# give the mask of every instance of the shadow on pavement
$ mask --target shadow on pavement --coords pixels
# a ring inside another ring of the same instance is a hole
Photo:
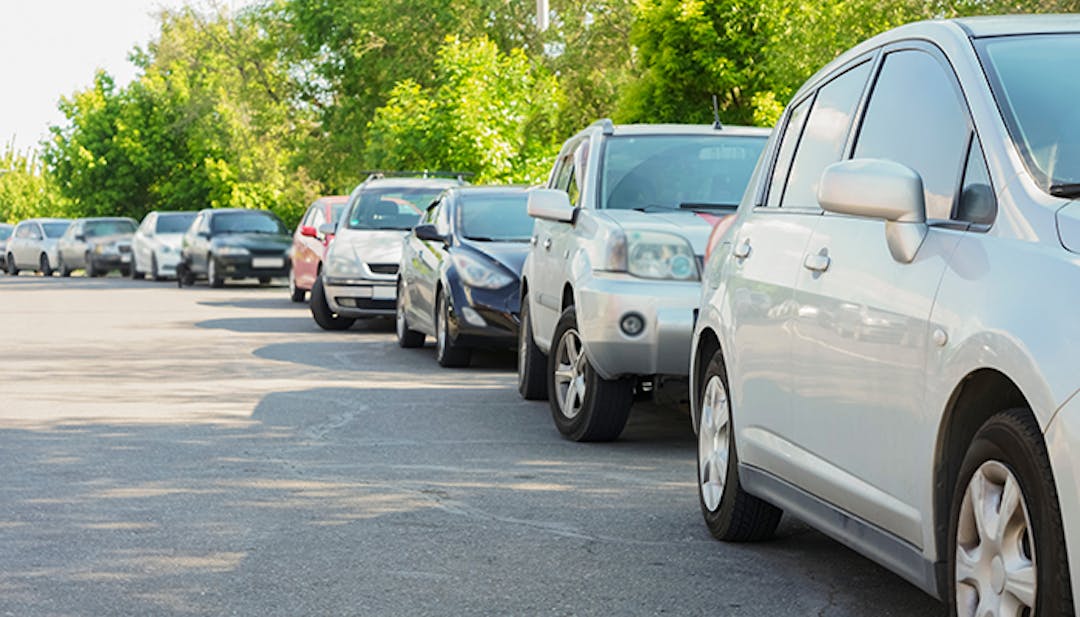
[[[302,310],[307,313],[309,308],[307,303],[300,303],[292,302],[285,294],[276,294],[272,297],[258,298],[240,298],[217,301],[204,301],[198,302],[199,305],[213,307],[228,307],[246,309],[283,309]]]

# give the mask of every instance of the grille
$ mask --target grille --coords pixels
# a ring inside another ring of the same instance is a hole
[[[398,272],[399,265],[391,263],[392,264],[368,264],[368,267],[372,273],[376,274],[391,275],[396,275]]]
[[[121,253],[129,253],[133,250],[132,249],[130,245],[123,244],[125,245],[118,245],[117,249]]]

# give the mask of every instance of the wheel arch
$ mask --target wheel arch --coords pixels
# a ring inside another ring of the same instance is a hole
[[[692,353],[692,373],[690,377],[691,399],[690,403],[692,428],[697,434],[700,411],[698,403],[700,396],[704,376],[712,356],[721,349],[719,338],[711,328],[707,327],[700,332],[697,340],[697,344]]]
[[[560,312],[571,306],[575,306],[574,293],[573,288],[569,282],[566,282],[563,287],[560,308]]]

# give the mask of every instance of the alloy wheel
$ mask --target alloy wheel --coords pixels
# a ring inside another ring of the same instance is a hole
[[[586,378],[587,360],[579,333],[575,328],[565,330],[556,350],[557,365],[554,374],[556,400],[563,415],[569,419],[573,419],[581,412],[587,391]]]
[[[996,460],[988,460],[976,469],[966,489],[960,509],[957,527],[955,569],[957,613],[959,617],[1029,617],[1035,614],[1035,600],[1037,593],[1037,573],[1031,522],[1023,492],[1016,477],[1008,467]]]
[[[704,505],[711,513],[719,507],[723,493],[728,469],[730,428],[727,391],[720,376],[713,375],[706,385],[702,400],[698,450],[700,491]]]

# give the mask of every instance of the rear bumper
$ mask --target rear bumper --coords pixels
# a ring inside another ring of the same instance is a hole
[[[283,255],[268,255],[264,256],[256,255],[254,256],[220,256],[216,257],[218,269],[221,275],[226,278],[262,278],[269,277],[274,278],[287,277],[289,266],[288,258]],[[280,258],[283,265],[272,267],[255,267],[252,260],[261,258],[272,259]]]

